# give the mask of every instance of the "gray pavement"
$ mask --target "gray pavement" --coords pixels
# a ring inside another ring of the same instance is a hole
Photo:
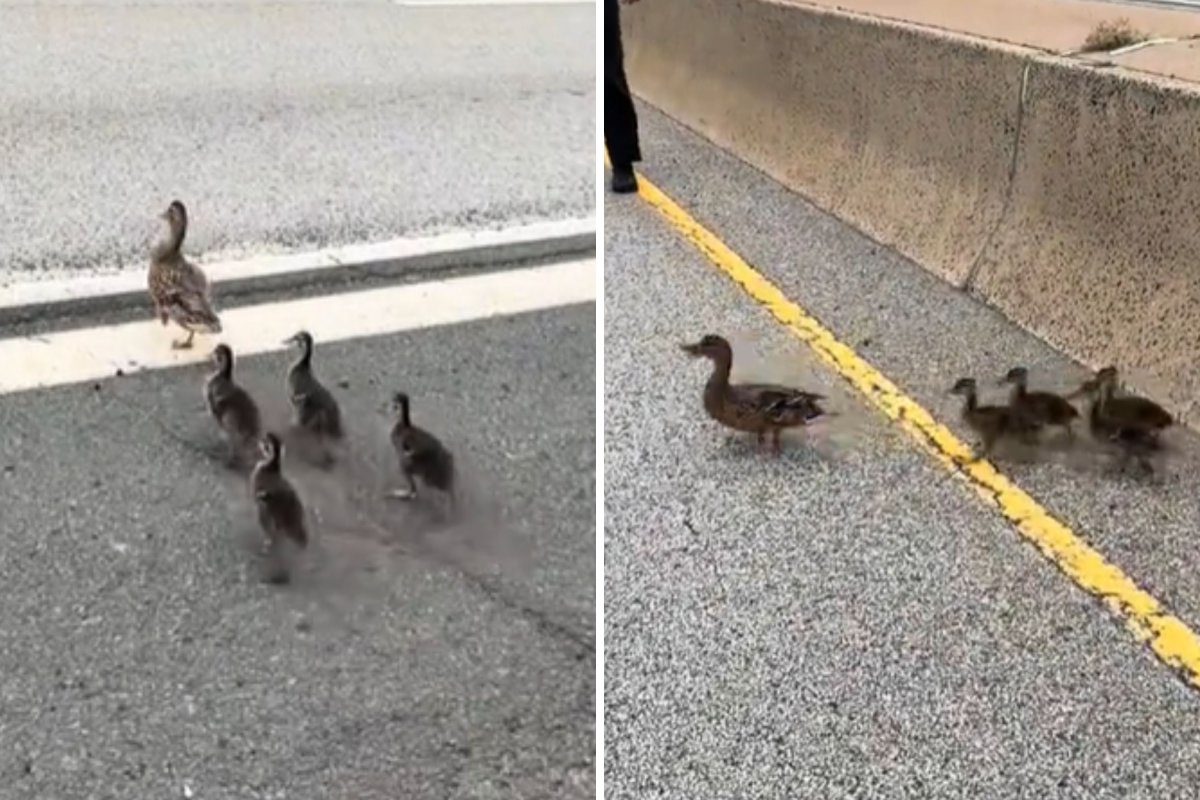
[[[4,537],[0,560],[5,609],[0,631],[0,798],[338,798],[344,800],[415,798],[584,798],[594,796],[595,306],[585,305],[497,320],[324,345],[317,352],[322,376],[337,390],[352,430],[350,456],[333,474],[309,468],[293,454],[287,467],[319,520],[312,553],[289,588],[263,585],[254,519],[242,477],[218,463],[217,437],[202,407],[199,366],[0,397],[0,512]],[[427,510],[381,499],[394,477],[383,405],[397,387],[412,393],[415,417],[441,434],[457,454],[465,475],[461,519],[442,523]],[[287,357],[279,354],[240,359],[237,371],[277,427],[283,417],[282,380]]]
[[[636,198],[608,196],[605,208],[605,784],[608,798],[872,797],[1191,798],[1200,775],[1200,699],[1099,605],[1047,562],[969,488],[933,463]],[[643,105],[640,109],[646,175],[895,381],[965,437],[949,387],[960,374],[994,380],[1015,362],[1030,365],[1036,382],[1064,387],[1084,372],[1026,333]],[[1195,437],[1178,431],[1167,473],[1157,484],[1119,478],[1090,456],[1055,452],[1030,463],[1001,462],[1012,477],[1193,626],[1200,623],[1194,536],[1198,487]],[[699,399],[708,368],[685,357],[675,346],[713,330],[733,338],[742,376],[798,383],[825,393],[841,416],[792,444],[778,463],[762,459],[705,418]]]
[[[0,3],[0,49],[4,62],[0,93],[0,282],[57,273],[144,267],[147,241],[158,232],[156,215],[175,196],[188,201],[194,217],[187,251],[233,257],[250,252],[288,250],[595,213],[595,9],[594,4],[412,8],[380,2],[296,2]]]

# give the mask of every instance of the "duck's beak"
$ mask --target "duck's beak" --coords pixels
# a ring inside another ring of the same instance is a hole
[[[702,355],[701,345],[698,343],[693,343],[691,344],[684,344],[680,345],[681,350],[693,357],[698,357]]]

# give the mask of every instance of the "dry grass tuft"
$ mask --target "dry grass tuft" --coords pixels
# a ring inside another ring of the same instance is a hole
[[[1107,52],[1144,41],[1149,37],[1145,33],[1133,27],[1128,18],[1120,18],[1115,20],[1101,22],[1090,32],[1082,47],[1082,52]]]

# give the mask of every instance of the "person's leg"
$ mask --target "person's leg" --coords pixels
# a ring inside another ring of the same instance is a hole
[[[638,137],[636,112],[629,89],[623,65],[623,51],[620,32],[618,0],[605,0],[605,83],[604,116],[605,140],[613,170],[612,190],[619,193],[628,193],[638,190],[632,164],[641,159]]]

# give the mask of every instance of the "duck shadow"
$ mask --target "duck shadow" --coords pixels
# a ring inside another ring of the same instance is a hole
[[[1118,448],[1097,440],[1089,434],[1076,432],[1073,438],[1064,432],[1053,432],[1044,435],[1035,442],[1005,441],[997,443],[988,459],[1001,468],[1008,466],[1032,467],[1038,465],[1053,465],[1084,475],[1130,482],[1143,485],[1161,485],[1172,476],[1167,467],[1175,448],[1167,440],[1161,440],[1159,449],[1148,456],[1153,471],[1145,470],[1133,457],[1122,466],[1121,452]]]

